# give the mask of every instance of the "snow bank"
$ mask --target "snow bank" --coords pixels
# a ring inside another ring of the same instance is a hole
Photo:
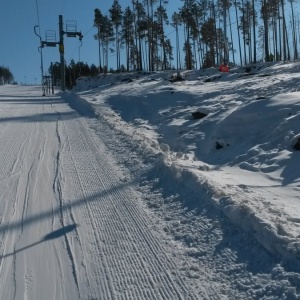
[[[235,224],[254,236],[268,251],[298,265],[300,261],[300,240],[299,236],[300,212],[299,204],[300,178],[298,170],[299,153],[293,147],[300,134],[300,95],[296,83],[300,80],[298,63],[269,63],[234,68],[227,74],[221,74],[214,68],[206,70],[183,72],[184,81],[171,83],[167,80],[173,73],[156,72],[148,73],[110,74],[93,78],[80,79],[74,91],[63,95],[74,109],[91,116],[101,116],[112,126],[152,148],[154,152],[162,153],[161,167],[169,170],[169,174],[177,184],[187,185],[198,194],[205,193],[216,207]],[[206,112],[207,117],[198,120],[192,119],[192,113],[196,111]],[[217,143],[223,147],[216,147]]]

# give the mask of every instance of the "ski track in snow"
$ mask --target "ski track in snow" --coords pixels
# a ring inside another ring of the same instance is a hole
[[[236,215],[234,210],[229,213],[221,207],[235,208],[228,195],[234,190],[223,189],[218,186],[222,178],[210,183],[205,176],[194,176],[185,162],[176,159],[176,151],[180,151],[176,129],[168,133],[168,126],[174,121],[187,120],[186,112],[176,107],[177,99],[186,100],[186,110],[190,112],[205,104],[202,100],[194,107],[189,106],[204,92],[211,91],[204,97],[212,109],[212,97],[216,102],[216,106],[221,114],[216,120],[220,120],[222,116],[227,120],[226,114],[235,114],[231,108],[237,105],[236,97],[245,103],[243,85],[248,85],[249,89],[246,93],[250,98],[248,102],[262,95],[272,95],[284,90],[288,92],[290,88],[285,85],[283,89],[279,84],[273,85],[273,79],[263,80],[257,76],[250,82],[245,79],[240,79],[243,83],[241,88],[234,80],[229,84],[225,82],[207,84],[203,90],[197,81],[193,96],[189,96],[190,91],[186,86],[193,84],[190,80],[171,87],[163,78],[166,73],[154,72],[145,75],[145,80],[138,74],[112,74],[106,78],[99,77],[82,79],[76,89],[79,94],[65,95],[69,102],[76,109],[83,112],[83,107],[91,109],[91,114],[101,121],[95,125],[96,133],[103,138],[111,153],[116,153],[116,157],[126,174],[129,169],[134,179],[139,178],[137,187],[144,196],[143,199],[155,214],[160,216],[157,227],[163,228],[170,236],[178,241],[175,245],[184,249],[183,257],[189,256],[183,269],[190,281],[195,283],[195,291],[199,286],[199,281],[205,288],[207,295],[199,297],[205,299],[226,299],[298,299],[300,282],[297,264],[282,262],[281,254],[290,259],[294,259],[290,254],[280,248],[287,242],[282,235],[279,241],[270,230],[271,226],[267,222],[251,219],[254,223],[253,228],[244,226],[248,219],[245,214],[250,213],[247,203],[248,199],[245,189],[240,190],[239,195],[241,202],[235,209],[240,209]],[[102,133],[106,131],[102,126],[106,122],[117,135],[116,139],[105,139]],[[264,199],[251,197],[259,207],[255,213],[264,212]],[[213,127],[208,135],[212,134],[205,144],[210,145],[216,137]],[[167,95],[159,86],[164,86],[164,91],[177,91],[177,97]],[[197,152],[208,147],[203,143],[198,143]],[[192,132],[190,141],[197,143],[196,133]],[[103,82],[112,82],[109,90],[102,86]],[[125,84],[123,78],[135,78],[131,83]],[[158,138],[168,144],[157,144],[158,133],[162,133]],[[222,177],[223,173],[208,172],[211,176],[218,175]],[[293,78],[289,83],[293,86],[298,79]],[[274,213],[267,210],[267,220]],[[170,117],[160,118],[158,114],[165,114]],[[230,177],[229,183],[234,182],[234,178]],[[232,90],[238,94],[233,97]],[[226,88],[231,91],[227,96]],[[279,248],[279,257],[275,254]],[[177,265],[181,264],[177,256]],[[154,80],[148,80],[152,75]]]
[[[103,143],[90,131],[84,119],[76,114],[64,103],[60,103],[59,98],[54,98],[52,103],[39,98],[30,102],[30,110],[26,106],[26,100],[14,112],[15,116],[9,116],[4,123],[6,131],[0,131],[3,145],[0,158],[1,164],[1,196],[2,217],[0,227],[1,241],[0,274],[0,288],[3,299],[170,299],[198,299],[178,272],[176,264],[165,250],[159,238],[153,234],[145,213],[138,204],[140,194],[134,190],[131,184],[122,182],[119,173]],[[74,226],[74,231],[62,234],[59,229]],[[0,105],[9,107],[13,101],[8,104],[3,96]],[[26,116],[30,112],[33,116]]]
[[[219,212],[213,207],[204,185],[199,194],[195,194],[193,183],[187,174],[178,174],[179,170],[170,168],[163,163],[164,157],[150,149],[142,146],[143,137],[136,136],[138,141],[134,142],[127,133],[125,124],[120,128],[116,139],[104,137],[111,127],[117,120],[109,117],[108,125],[103,125],[108,121],[100,116],[101,122],[94,124],[96,130],[101,136],[110,150],[118,153],[117,157],[121,166],[125,166],[125,174],[129,169],[131,174],[126,176],[140,179],[135,183],[137,188],[143,195],[144,200],[155,214],[159,215],[160,219],[152,215],[156,222],[152,227],[159,231],[164,230],[169,237],[177,239],[179,244],[169,241],[169,250],[176,259],[181,275],[184,276],[198,296],[197,299],[264,299],[268,299],[267,293],[272,300],[275,294],[279,299],[279,294],[289,290],[290,284],[286,284],[289,279],[299,277],[287,274],[282,270],[277,259],[273,259],[252,237],[234,226]],[[282,274],[282,280],[273,279],[273,272]],[[200,197],[201,203],[195,205],[194,200]],[[164,242],[168,241],[168,237],[164,236]]]
[[[135,139],[131,138],[133,131],[109,112],[99,110],[97,119],[78,114],[58,96],[47,98],[38,97],[39,91],[28,90],[24,87],[8,87],[0,93],[0,256],[0,299],[46,299],[132,300],[247,299],[297,299],[300,283],[299,273],[285,269],[278,258],[271,255],[249,235],[232,224],[212,205],[205,186],[196,188],[189,173],[166,163],[164,155],[135,132]],[[4,94],[10,95],[16,92],[16,96],[9,100]],[[199,199],[198,205],[191,199]],[[27,92],[29,96],[22,96]]]
[[[136,193],[127,185],[123,183],[115,172],[108,160],[109,156],[103,144],[90,138],[91,133],[86,132],[86,127],[76,120],[64,124],[62,131],[62,141],[66,141],[61,154],[61,160],[64,174],[71,174],[66,176],[64,184],[67,191],[63,199],[67,199],[72,210],[73,197],[80,194],[83,207],[80,207],[82,216],[79,220],[80,226],[78,230],[80,236],[82,230],[87,237],[82,243],[88,252],[92,252],[93,261],[85,262],[95,281],[94,285],[90,287],[93,295],[103,295],[103,299],[195,299],[182,280],[176,273],[176,267],[172,261],[167,258],[157,238],[151,234],[145,216],[138,210]],[[89,222],[83,226],[82,222]]]
[[[51,295],[56,286],[55,282],[59,283],[59,276],[56,280],[56,268],[60,261],[53,259],[54,254],[51,250],[54,246],[48,247],[48,242],[43,240],[43,236],[53,230],[52,225],[51,211],[56,201],[56,197],[53,192],[52,185],[55,162],[53,154],[58,151],[57,138],[54,131],[58,116],[49,103],[44,104],[44,99],[19,97],[15,103],[1,98],[1,105],[6,113],[0,117],[6,131],[1,131],[2,146],[1,150],[1,204],[4,208],[1,223],[1,258],[0,263],[1,285],[0,289],[2,299],[38,299],[45,298],[44,295]],[[60,297],[49,297],[49,299],[62,299],[63,290],[67,287],[61,286]],[[39,225],[37,222],[45,210],[47,218],[40,218]],[[58,258],[62,259],[64,255]]]

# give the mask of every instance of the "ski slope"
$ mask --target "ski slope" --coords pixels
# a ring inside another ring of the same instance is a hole
[[[136,93],[137,89],[119,85],[115,88],[92,89],[79,95],[67,93],[42,98],[40,88],[21,86],[0,86],[0,293],[0,299],[24,299],[33,300],[46,299],[113,299],[142,300],[171,299],[300,299],[300,274],[297,266],[284,261],[278,252],[269,251],[249,231],[233,222],[229,212],[227,216],[212,200],[213,196],[208,182],[199,182],[183,163],[190,164],[189,156],[184,160],[181,155],[171,153],[167,143],[159,145],[153,141],[160,136],[155,131],[155,126],[138,118],[133,124],[123,122],[100,98],[116,100],[116,95],[126,96],[125,92]],[[217,180],[217,172],[212,171],[215,176],[207,174]],[[118,103],[113,103],[117,109],[122,109]],[[224,207],[229,198],[223,197]],[[219,183],[224,184],[222,176]]]
[[[131,182],[124,182],[102,141],[89,132],[85,120],[72,110],[58,97],[46,100],[38,96],[41,92],[19,87],[12,87],[1,89],[1,240],[0,288],[2,299],[196,299],[176,269],[176,265],[152,231],[147,216],[139,206],[139,195],[131,186]],[[29,96],[21,96],[22,92]]]

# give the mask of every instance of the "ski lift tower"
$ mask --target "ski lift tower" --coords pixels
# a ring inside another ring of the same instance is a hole
[[[82,33],[77,31],[77,22],[73,20],[68,20],[66,23],[66,31],[63,30],[63,19],[62,15],[59,15],[59,30],[60,36],[59,49],[60,55],[61,75],[61,87],[62,91],[65,91],[65,70],[64,51],[64,41],[63,37],[65,33],[67,37],[74,37],[78,36],[80,41],[81,41],[83,37]]]

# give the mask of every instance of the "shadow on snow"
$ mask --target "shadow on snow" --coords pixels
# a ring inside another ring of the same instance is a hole
[[[0,258],[5,258],[16,254],[20,252],[28,249],[44,242],[66,236],[66,234],[76,229],[78,225],[77,224],[73,224],[71,225],[65,226],[48,234],[44,236],[41,240],[26,246],[22,248],[18,249],[11,253],[6,254],[1,257]]]

